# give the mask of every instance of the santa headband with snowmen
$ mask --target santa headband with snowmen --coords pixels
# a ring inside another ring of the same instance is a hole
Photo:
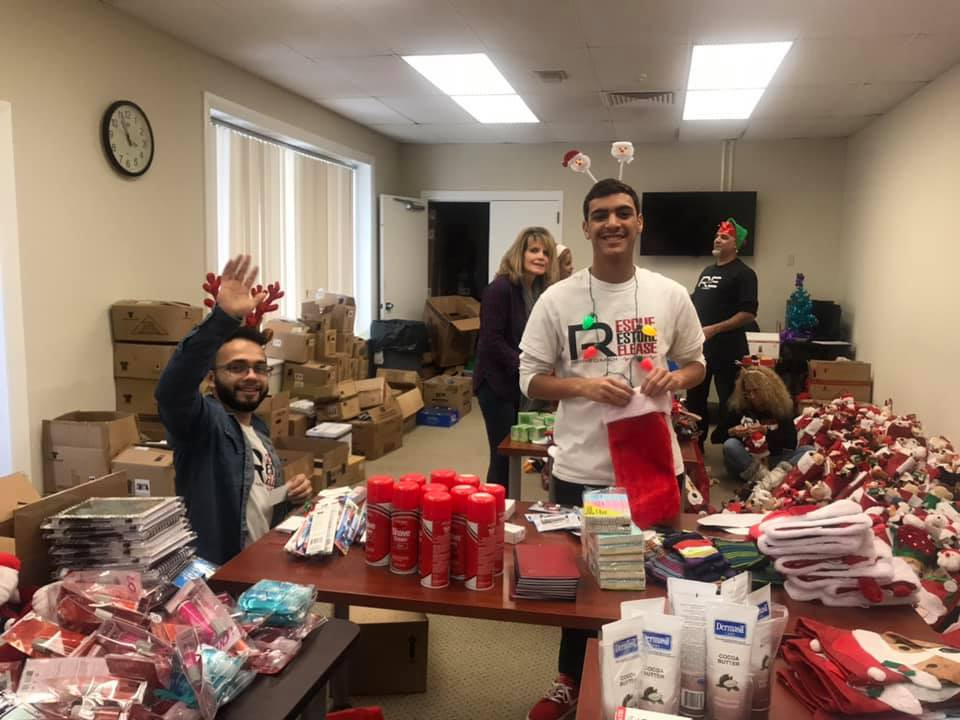
[[[585,173],[594,183],[599,182],[590,170],[591,160],[589,156],[578,150],[574,149],[564,153],[562,165],[577,173]],[[634,148],[631,141],[617,141],[611,145],[611,155],[619,162],[619,169],[618,180],[622,180],[623,166],[632,162],[634,158]]]

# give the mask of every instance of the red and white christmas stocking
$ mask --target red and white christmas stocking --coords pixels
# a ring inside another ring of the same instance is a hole
[[[633,523],[642,529],[672,518],[680,512],[680,493],[675,471],[671,435],[668,425],[671,407],[669,394],[665,394],[653,399],[637,391],[630,403],[624,408],[609,407],[604,414],[616,485],[626,488]]]

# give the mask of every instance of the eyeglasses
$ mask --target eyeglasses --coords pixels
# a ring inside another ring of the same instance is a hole
[[[246,376],[251,369],[257,376],[269,376],[271,372],[271,368],[266,362],[259,362],[252,365],[241,361],[235,361],[223,365],[215,366],[215,369],[221,370],[225,370],[228,374],[239,377]]]

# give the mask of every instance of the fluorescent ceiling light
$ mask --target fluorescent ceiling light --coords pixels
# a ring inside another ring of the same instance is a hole
[[[402,56],[405,61],[456,102],[481,123],[539,123],[538,119],[495,66],[485,53],[473,54]]]
[[[514,94],[510,95],[458,95],[451,97],[456,102],[481,123],[538,123],[539,121],[519,95]]]
[[[745,119],[749,117],[793,42],[772,42],[716,45],[697,45],[693,47],[683,120]]]
[[[402,56],[404,60],[447,95],[497,95],[516,94],[514,90],[485,53],[470,54]]]
[[[736,120],[749,118],[763,93],[763,89],[751,90],[707,90],[687,91],[686,96],[683,117],[684,121],[695,120]]]

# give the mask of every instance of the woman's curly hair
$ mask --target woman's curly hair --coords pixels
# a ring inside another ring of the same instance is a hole
[[[794,405],[793,400],[782,380],[771,368],[755,365],[742,368],[736,382],[728,404],[731,409],[738,412],[752,413],[778,419],[786,419],[794,416]],[[745,386],[749,392],[749,398],[744,392]]]

